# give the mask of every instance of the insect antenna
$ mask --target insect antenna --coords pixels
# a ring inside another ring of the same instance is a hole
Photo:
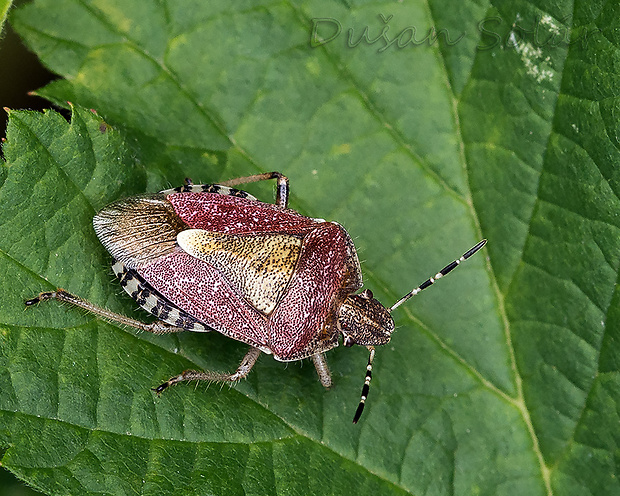
[[[433,277],[431,277],[397,301],[389,310],[391,312],[403,303],[420,292],[433,284],[439,279],[446,275],[458,266],[462,262],[468,259],[478,251],[486,244],[487,240],[483,239],[465,253],[458,259],[447,265],[442,269]]]
[[[483,239],[457,259],[447,265],[442,269],[433,277],[431,277],[397,301],[393,306],[388,309],[391,312],[403,303],[420,292],[433,284],[439,279],[446,275],[453,270],[462,262],[468,259],[478,251],[486,244],[487,240]],[[352,423],[357,423],[364,409],[365,403],[368,395],[370,382],[372,377],[372,364],[375,354],[375,350],[373,346],[367,346],[370,352],[364,384],[362,390],[361,398]]]
[[[370,352],[364,384],[362,389],[362,393],[360,401],[358,407],[354,416],[353,423],[356,424],[361,416],[364,408],[366,399],[368,395],[370,382],[372,377],[372,363],[374,359],[375,353],[375,349],[372,345],[367,347]]]

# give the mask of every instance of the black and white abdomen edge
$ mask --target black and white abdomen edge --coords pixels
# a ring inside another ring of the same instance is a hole
[[[120,262],[116,261],[112,267],[115,274],[119,279],[122,287],[138,304],[142,308],[155,316],[160,320],[177,327],[196,332],[209,332],[213,329],[202,323],[199,320],[172,304],[167,300],[153,288],[135,271],[128,268]]]

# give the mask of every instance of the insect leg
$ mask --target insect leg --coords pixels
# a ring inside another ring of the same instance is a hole
[[[25,306],[32,306],[46,300],[54,299],[60,301],[82,308],[109,321],[132,327],[137,329],[155,334],[162,334],[185,331],[185,329],[177,327],[162,321],[156,321],[152,323],[144,323],[117,313],[112,312],[103,308],[99,307],[60,288],[55,291],[45,292],[40,293],[37,297],[25,301]]]
[[[261,352],[258,348],[251,347],[242,360],[241,363],[235,372],[231,374],[223,374],[214,372],[190,370],[187,370],[177,376],[173,377],[153,390],[158,394],[167,388],[179,382],[184,381],[198,380],[222,382],[235,382],[247,376],[253,367]]]
[[[288,205],[289,189],[289,182],[288,178],[279,172],[274,171],[261,174],[259,174],[233,179],[218,183],[224,186],[232,187],[237,185],[250,183],[264,180],[277,179],[276,205],[286,209]]]
[[[317,372],[320,381],[323,386],[328,389],[331,387],[332,383],[331,375],[324,353],[317,353],[311,357]]]

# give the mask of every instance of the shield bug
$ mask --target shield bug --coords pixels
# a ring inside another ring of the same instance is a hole
[[[43,293],[25,303],[29,306],[48,299],[61,300],[118,323],[157,334],[185,331],[206,332],[214,330],[251,346],[238,368],[231,374],[189,370],[173,377],[153,390],[158,394],[178,382],[196,380],[235,382],[249,373],[261,352],[273,355],[276,360],[288,362],[311,357],[323,386],[330,387],[332,381],[324,353],[338,345],[341,335],[344,346],[363,345],[370,351],[361,399],[352,422],[359,421],[368,395],[375,347],[389,342],[395,326],[390,312],[447,274],[483,247],[487,240],[480,242],[388,308],[379,303],[368,289],[358,292],[362,287],[361,269],[353,242],[345,229],[337,223],[306,217],[288,208],[289,183],[286,177],[276,171],[209,185],[193,185],[188,179],[182,187],[120,200],[105,207],[93,219],[96,235],[114,259],[113,269],[125,290],[142,308],[159,318],[154,323],[145,323],[105,310],[61,289]],[[277,180],[276,204],[264,203],[232,186],[270,179]]]

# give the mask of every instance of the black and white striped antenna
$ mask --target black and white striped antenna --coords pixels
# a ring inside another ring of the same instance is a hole
[[[445,276],[486,245],[487,240],[483,239],[457,259],[447,265],[434,276],[429,278],[417,287],[405,295],[389,308],[390,313],[402,304],[425,289],[432,285],[439,279]],[[361,399],[353,419],[353,423],[357,423],[363,411],[366,400],[368,395],[370,382],[372,377],[372,365],[375,354],[375,350],[373,346],[366,347],[370,352],[364,384],[362,390]]]

